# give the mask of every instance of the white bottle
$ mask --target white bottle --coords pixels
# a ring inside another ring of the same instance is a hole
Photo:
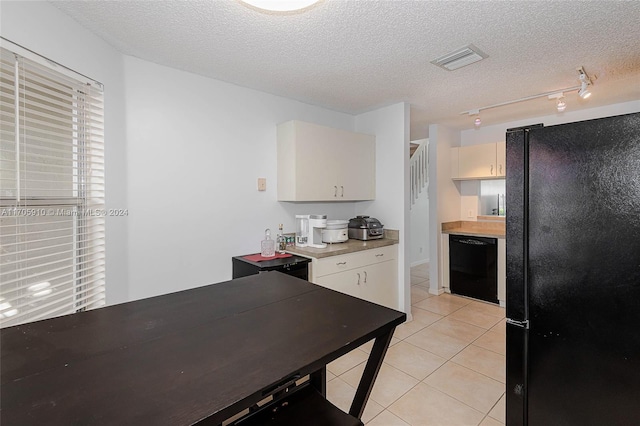
[[[286,239],[283,232],[283,224],[279,224],[279,232],[277,236],[276,243],[277,241],[277,249],[279,254],[285,254],[286,250]]]

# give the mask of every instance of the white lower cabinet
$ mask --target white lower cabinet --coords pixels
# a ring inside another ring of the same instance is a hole
[[[398,310],[397,259],[397,247],[393,245],[376,249],[365,250],[360,252],[326,258],[312,260],[310,282],[353,296]]]

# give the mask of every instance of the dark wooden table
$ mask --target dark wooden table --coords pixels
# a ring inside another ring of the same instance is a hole
[[[166,425],[217,424],[259,401],[284,382],[311,374],[311,383],[324,393],[326,364],[372,339],[376,339],[349,413],[360,418],[395,327],[406,320],[405,314],[333,291],[278,272],[269,272],[226,282],[0,330],[0,424],[5,425],[118,425],[141,424]]]

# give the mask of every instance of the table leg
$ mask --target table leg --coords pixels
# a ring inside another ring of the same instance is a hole
[[[395,326],[389,332],[376,338],[360,381],[350,409],[349,414],[359,419],[361,418],[367,401],[371,392],[374,383],[381,366],[393,334]]]
[[[326,365],[319,370],[315,372],[310,374],[310,382],[313,387],[324,397],[326,397]]]

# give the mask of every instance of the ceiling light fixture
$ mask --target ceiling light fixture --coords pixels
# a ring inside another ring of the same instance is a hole
[[[581,86],[578,92],[579,97],[583,99],[588,99],[591,95],[591,93],[587,85],[592,84],[590,79],[581,67],[578,69],[579,75],[579,79],[581,83]]]
[[[559,113],[566,109],[566,103],[564,100],[564,93],[574,91],[578,91],[578,95],[583,99],[586,99],[592,94],[588,88],[589,85],[593,85],[593,81],[595,80],[595,76],[591,77],[587,74],[583,67],[579,67],[578,69],[580,85],[562,89],[559,91],[547,92],[504,102],[482,107],[475,109],[462,112],[459,114],[478,115],[481,110],[483,110],[495,108],[544,97],[548,97],[550,99],[557,99],[557,103],[556,106]]]
[[[556,99],[557,100],[556,107],[558,112],[563,112],[566,108],[566,103],[564,99],[564,94],[563,92],[559,92],[554,94],[548,95],[549,100],[552,100]]]
[[[321,0],[240,0],[240,2],[262,11],[275,12],[291,12],[300,11],[308,8],[319,2]]]
[[[479,116],[479,110],[470,110],[472,111],[468,111],[468,115],[471,116],[476,116],[474,123],[475,127],[479,127],[480,126],[482,122],[480,117]]]

